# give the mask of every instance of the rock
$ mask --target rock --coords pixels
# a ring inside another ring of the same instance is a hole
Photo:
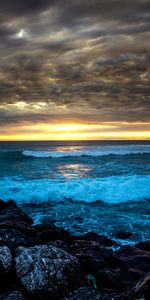
[[[135,245],[136,248],[147,251],[150,251],[150,241],[144,241],[146,242],[142,242]]]
[[[122,300],[125,298],[119,298],[121,297],[114,293],[112,293],[109,291],[102,292],[98,289],[92,289],[94,288],[83,286],[85,287],[81,287],[68,295],[66,298],[60,299],[63,300],[115,300],[119,299]]]
[[[6,246],[1,246],[0,249],[0,293],[2,293],[6,291],[10,287],[11,283],[11,279],[12,263],[12,257],[10,249]]]
[[[73,288],[75,288],[77,282],[77,278],[79,278],[80,273],[78,260],[76,258],[59,248],[47,245],[41,245],[29,248],[19,247],[16,252],[15,265],[16,272],[19,279],[22,284],[27,292],[35,297],[38,296],[42,297],[39,299],[47,299],[48,296],[51,299],[57,299],[68,293]]]
[[[4,210],[6,208],[11,204],[11,205],[15,205],[16,204],[12,201],[10,201],[6,202],[0,199],[0,212]]]
[[[12,292],[5,294],[4,294],[0,296],[0,300],[27,300],[23,294],[19,291],[12,291]]]
[[[19,208],[13,205],[12,207],[12,205],[1,211],[0,216],[0,228],[12,226],[12,228],[18,228],[21,230],[26,231],[27,229],[31,231],[34,229],[30,226],[28,225],[32,225],[33,221],[30,217]]]
[[[144,297],[144,299],[149,299],[150,293],[150,274],[146,276],[147,277],[142,278],[142,280],[137,283],[133,289],[131,294],[132,294],[133,297]]]
[[[27,236],[29,235],[24,233],[16,229],[12,228],[2,228],[4,229],[0,229],[0,245],[6,245],[12,250],[19,246],[30,246],[34,244],[35,240],[31,236]]]
[[[115,237],[119,239],[128,239],[133,236],[133,233],[129,232],[122,231],[118,231],[115,233]]]
[[[55,240],[57,241],[52,241],[47,244],[53,246],[54,246],[58,248],[60,248],[67,252],[69,252],[69,246],[67,245],[68,244],[60,240]]]
[[[137,283],[128,294],[128,296],[127,294],[128,299],[145,299],[149,300],[150,292],[150,274],[148,274]]]
[[[99,245],[107,247],[110,247],[118,244],[114,241],[103,235],[99,235],[93,232],[89,232],[83,235],[77,236],[73,236],[74,241],[75,240],[79,240],[94,241],[98,243],[99,243]]]
[[[82,287],[72,293],[70,293],[67,297],[62,299],[63,300],[101,300],[102,298],[102,293],[97,289],[93,289],[89,287]]]
[[[75,242],[70,248],[70,252],[76,257],[77,257],[81,265],[84,274],[90,274],[94,275],[95,278],[99,272],[99,270],[109,267],[109,260],[111,260],[112,250],[109,250],[103,247],[101,247],[100,248],[99,243],[91,241],[86,241],[78,240],[80,241],[75,241]]]
[[[11,201],[2,207],[4,208],[4,209],[0,211],[0,245],[5,245],[11,248],[12,249],[20,245],[32,245],[35,240],[35,231],[31,225],[32,225],[33,221],[30,217],[19,208]]]
[[[122,247],[114,253],[114,257],[120,260],[117,261],[120,261],[120,266],[127,270],[131,268],[135,269],[139,272],[144,275],[144,273],[150,272],[150,253],[146,251],[138,249],[139,248],[128,246],[124,246]]]
[[[35,229],[36,233],[39,233],[45,230],[50,230],[56,228],[56,227],[55,223],[51,222],[53,223],[45,224],[37,224],[32,227]]]
[[[99,288],[109,288],[113,290],[120,290],[126,287],[127,287],[133,283],[133,279],[132,276],[126,271],[118,268],[116,269],[106,269],[99,271],[99,273],[97,277],[97,284]]]
[[[0,249],[0,273],[1,275],[3,269],[3,272],[7,273],[11,270],[12,264],[12,257],[10,249],[6,246],[1,246]]]
[[[46,229],[44,229],[44,225],[42,229],[43,230],[38,231],[37,234],[37,240],[42,244],[52,241],[60,240],[65,242],[68,243],[69,243],[71,238],[70,234],[66,230],[57,228]],[[45,227],[47,228],[47,226]]]

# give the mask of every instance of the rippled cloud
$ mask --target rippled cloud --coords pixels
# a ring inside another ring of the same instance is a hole
[[[0,123],[4,126],[8,124],[29,124],[35,122],[66,122],[70,121],[86,123],[105,122],[114,122],[145,123],[145,130],[148,130],[150,103],[150,41],[150,0],[125,1],[113,0],[91,0],[87,1],[83,0],[70,1],[62,0],[35,0],[31,1],[8,0],[0,1],[1,10],[0,16]]]

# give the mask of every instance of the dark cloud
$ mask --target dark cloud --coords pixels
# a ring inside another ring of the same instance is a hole
[[[104,0],[69,0],[22,0],[0,0],[1,11],[0,16],[0,58],[0,123],[4,125],[9,123],[14,124],[34,122],[54,122],[58,120],[72,120],[88,122],[109,121],[147,122],[149,117],[150,101],[150,89],[149,85],[150,75],[150,2],[145,0]]]

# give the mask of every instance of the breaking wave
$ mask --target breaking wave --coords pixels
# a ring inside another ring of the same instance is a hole
[[[26,180],[22,178],[16,177],[7,177],[1,178],[0,183],[0,198],[7,200],[12,199],[19,203],[40,203],[54,201],[58,202],[61,201],[65,201],[65,199],[71,199],[74,201],[83,201],[88,203],[98,201],[102,201],[107,203],[114,204],[130,201],[141,201],[145,199],[150,199],[150,175],[146,175],[142,176],[138,175],[123,175],[121,176],[112,176],[94,179],[83,179],[64,181],[57,180],[43,179]]]

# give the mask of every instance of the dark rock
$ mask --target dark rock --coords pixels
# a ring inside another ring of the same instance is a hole
[[[121,266],[127,270],[131,268],[133,268],[140,272],[141,272],[145,273],[150,272],[150,256],[149,252],[142,250],[139,249],[135,247],[128,246],[124,246],[114,253],[114,257],[120,260],[120,266]]]
[[[102,293],[97,289],[93,289],[89,287],[82,287],[72,293],[70,293],[67,297],[62,299],[63,300],[86,300],[84,299],[89,300],[101,300],[102,298]]]
[[[119,239],[128,239],[133,236],[133,233],[129,232],[122,231],[118,231],[115,233],[115,237]]]
[[[136,248],[147,251],[150,251],[150,241],[144,241],[146,242],[142,242],[135,245]]]
[[[60,240],[58,240],[54,241],[48,242],[48,245],[54,246],[58,248],[60,248],[67,252],[69,252],[69,246],[67,245],[68,244]]]
[[[19,291],[12,291],[12,292],[5,294],[4,294],[0,296],[0,300],[27,300],[23,294]]]
[[[0,249],[0,275],[2,272],[2,270],[6,273],[10,272],[12,265],[12,257],[10,249],[6,246],[1,246]]]
[[[67,243],[69,243],[71,238],[70,234],[66,230],[57,228],[48,229],[44,229],[44,228],[40,231],[38,231],[37,236],[36,234],[37,238],[37,239],[41,244],[46,243],[50,241],[60,240],[63,241]]]
[[[94,241],[98,243],[100,243],[98,244],[106,247],[110,247],[118,244],[114,241],[103,235],[99,235],[93,232],[89,232],[83,235],[77,236],[73,236],[74,241],[75,240],[79,240]]]
[[[106,269],[99,271],[99,273],[97,277],[97,283],[98,287],[103,288],[109,288],[113,290],[120,290],[126,287],[127,287],[133,283],[133,279],[132,276],[126,271],[118,268],[116,269]]]
[[[6,292],[8,287],[9,288],[11,284],[11,280],[12,262],[12,255],[10,249],[6,246],[1,246],[0,249],[0,293]]]
[[[28,230],[28,225],[31,225],[33,224],[33,220],[25,213],[19,208],[12,205],[1,211],[0,216],[0,226],[1,228],[5,226],[9,227],[11,225],[13,227],[18,228],[20,225],[20,229],[24,229],[25,225],[26,226]],[[29,230],[31,230],[31,227],[29,226]]]
[[[69,294],[66,298],[60,299],[63,300],[115,300],[119,299],[121,300],[125,299],[123,297],[121,298],[116,294],[109,291],[102,292],[98,289],[94,289],[90,287],[85,287],[87,286],[83,287],[82,287]]]
[[[95,278],[101,269],[109,267],[109,260],[111,260],[112,252],[112,250],[109,250],[103,247],[101,247],[100,248],[99,243],[91,241],[86,241],[78,240],[80,241],[75,241],[75,242],[70,248],[70,252],[76,257],[77,257],[81,265],[84,274],[89,274],[89,273],[95,276]]]
[[[63,296],[64,296],[71,290],[76,287],[77,281],[80,273],[78,260],[76,258],[59,248],[47,245],[42,245],[29,248],[19,247],[16,252],[15,265],[17,276],[27,292],[35,297],[35,299],[47,299],[48,296],[51,299],[58,299]]]
[[[0,245],[5,245],[11,248],[11,249],[16,247],[20,245],[32,245],[35,240],[35,231],[33,227],[31,226],[33,222],[33,220],[25,213],[19,208],[18,208],[14,202],[11,201],[7,203],[7,204],[3,210],[1,210],[0,215]]]
[[[127,299],[142,299],[149,300],[150,298],[150,274],[148,274],[137,283],[128,294],[127,297]]]
[[[12,228],[2,228],[4,229],[0,229],[0,245],[6,245],[12,250],[19,246],[30,246],[34,244],[35,240],[30,236],[28,236],[28,234],[23,233],[16,229]]]
[[[136,268],[133,267],[128,269],[128,273],[132,276],[135,281],[140,280],[145,274],[145,272],[139,270],[135,267]]]
[[[35,229],[36,233],[39,233],[45,230],[50,230],[56,228],[56,227],[55,223],[51,222],[53,223],[45,224],[37,224],[32,227]]]
[[[12,201],[14,200],[4,201],[0,199],[0,212],[9,207],[10,206],[12,206],[17,207],[14,201]]]

